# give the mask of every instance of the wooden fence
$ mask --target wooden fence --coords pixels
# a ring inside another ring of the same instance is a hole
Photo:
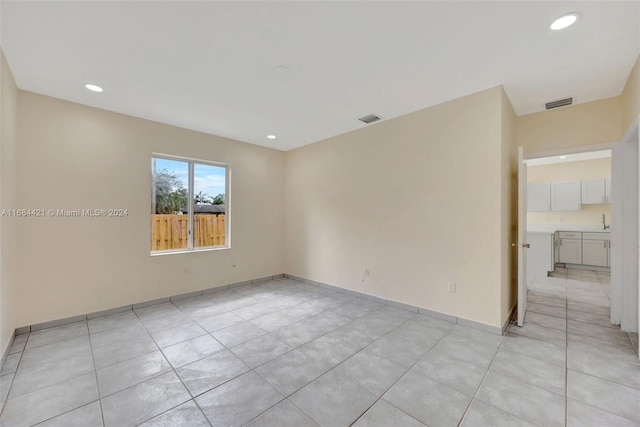
[[[187,234],[188,224],[188,215],[154,214],[151,217],[151,250],[163,250],[187,248],[188,238]],[[193,246],[197,247],[220,246],[225,244],[225,214],[214,215],[210,214],[194,214]]]

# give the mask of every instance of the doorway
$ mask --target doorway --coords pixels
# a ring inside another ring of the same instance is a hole
[[[528,252],[527,273],[527,284],[530,285],[533,279],[543,277],[555,270],[556,264],[575,269],[587,269],[603,271],[610,271],[610,230],[613,197],[611,187],[612,149],[592,151],[526,159],[527,173],[527,242],[533,245]]]
[[[638,308],[640,301],[638,289],[638,267],[640,255],[638,251],[638,213],[639,209],[638,148],[639,143],[638,119],[620,142],[613,144],[604,144],[526,156],[527,162],[535,164],[536,159],[556,157],[560,160],[568,160],[570,156],[591,155],[598,151],[611,150],[610,182],[604,178],[603,206],[610,202],[609,225],[605,209],[602,227],[597,233],[604,233],[608,231],[603,227],[613,224],[609,245],[604,238],[601,247],[608,250],[606,255],[611,272],[611,288],[609,295],[611,301],[610,320],[612,324],[620,324],[624,331],[637,333],[640,316]],[[581,258],[567,259],[567,253],[579,253],[579,248],[584,249],[585,237],[590,240],[595,237],[591,230],[577,230],[581,235],[563,235],[553,234],[553,240],[549,239],[550,252],[554,257],[547,260],[548,265],[553,265],[547,271],[555,271],[560,251],[555,251],[558,244],[568,243],[564,250],[563,261],[571,267],[579,266]],[[554,217],[546,213],[543,221],[537,220],[539,228],[553,228],[545,224],[554,225]],[[562,228],[567,228],[570,219],[559,214],[555,218]],[[588,264],[593,264],[592,249],[597,245],[593,242],[588,242],[587,252]],[[559,194],[565,194],[557,189],[569,191],[571,185],[558,184],[555,193],[557,203]],[[531,284],[538,272],[532,272],[523,286],[519,282],[519,290]],[[554,198],[549,194],[549,200],[546,212],[555,212],[551,207]],[[592,217],[587,226],[600,227],[595,225]],[[555,230],[570,232],[575,230]],[[594,271],[607,271],[600,268]],[[638,344],[634,342],[634,347],[638,348]],[[603,186],[601,180],[597,185]],[[582,240],[579,246],[578,237]]]

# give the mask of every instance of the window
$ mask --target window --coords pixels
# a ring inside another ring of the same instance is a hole
[[[229,168],[225,165],[165,156],[153,156],[151,164],[152,180],[151,215],[151,253],[166,253],[193,250],[230,247],[228,221],[229,204],[228,199]]]

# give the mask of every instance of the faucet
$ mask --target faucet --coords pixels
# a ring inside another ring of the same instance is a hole
[[[602,219],[603,229],[605,230],[611,227],[609,226],[611,225],[606,225],[605,217],[605,213],[602,214]]]

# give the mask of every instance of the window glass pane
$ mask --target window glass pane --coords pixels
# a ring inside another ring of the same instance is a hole
[[[152,196],[151,219],[151,250],[184,249],[188,247],[188,166],[188,162],[158,158],[152,158]]]
[[[225,233],[226,168],[221,166],[215,166],[195,163],[193,180],[194,184],[194,202],[193,247],[196,248],[203,247],[220,246],[225,245]]]

